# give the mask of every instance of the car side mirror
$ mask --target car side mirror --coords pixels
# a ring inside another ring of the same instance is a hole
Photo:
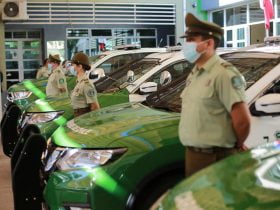
[[[154,82],[146,82],[141,85],[140,86],[140,93],[145,93],[143,94],[155,92],[157,91],[157,88],[158,84]]]
[[[251,111],[252,115],[257,116],[271,116],[280,115],[280,94],[272,93],[274,94],[268,94],[261,97],[257,100],[256,100],[255,104],[252,105],[254,109],[252,110],[251,108]]]
[[[172,79],[171,75],[169,71],[163,71],[160,75],[160,85],[163,86],[164,86],[170,83]]]
[[[130,69],[127,73],[127,82],[132,83],[133,82],[135,78],[134,79],[135,75],[134,72],[131,70]]]
[[[105,76],[105,73],[103,68],[96,68],[96,69],[90,72],[89,75],[89,79],[94,80],[93,82],[95,82],[99,80],[101,78]]]

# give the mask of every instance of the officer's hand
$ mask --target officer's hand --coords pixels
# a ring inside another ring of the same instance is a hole
[[[66,92],[66,88],[59,88],[60,92],[62,93]]]
[[[238,151],[239,152],[243,152],[249,150],[247,146],[244,144],[240,145],[236,145],[236,147]]]

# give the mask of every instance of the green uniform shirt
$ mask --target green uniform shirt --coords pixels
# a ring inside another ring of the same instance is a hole
[[[64,74],[60,68],[61,67],[57,67],[57,68],[53,70],[48,79],[47,87],[46,88],[46,92],[47,96],[52,96],[54,97],[62,95],[68,95],[67,84],[66,79]],[[63,94],[60,90],[60,88],[64,88],[66,90]]]
[[[82,75],[84,76],[78,77],[76,86],[75,87],[72,92],[71,97],[71,103],[73,107],[73,109],[76,109],[89,107],[89,104],[96,103],[98,103],[97,94],[96,90],[93,84],[91,84],[86,74]]]
[[[36,79],[47,78],[48,78],[48,68],[47,68],[44,66],[39,69],[38,70],[36,75]]]
[[[230,114],[232,109],[232,105],[238,102],[245,102],[245,86],[246,84],[244,78],[235,67],[223,60],[216,54],[215,54],[206,62],[202,68],[198,70],[196,65],[186,80],[186,87],[181,95],[182,101],[182,105],[181,118],[179,126],[179,136],[183,145],[188,146],[192,146],[205,148],[213,146],[228,147],[233,147],[236,141],[236,137],[232,126],[232,122]]]

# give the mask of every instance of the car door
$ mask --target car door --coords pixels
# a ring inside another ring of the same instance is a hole
[[[280,94],[280,78],[278,78],[267,86],[266,88],[262,90],[258,97],[254,100],[254,102],[249,105],[250,112],[252,117],[251,118],[251,130],[249,135],[245,142],[247,146],[251,148],[252,147],[261,144],[274,141],[276,140],[280,140],[280,111],[275,113],[265,113],[257,110],[256,105],[257,101],[262,97],[267,95],[268,94]]]
[[[153,92],[142,92],[143,87],[148,90],[150,84],[152,85],[156,85],[157,89],[161,88],[160,79],[162,72],[167,71],[170,73],[171,77],[171,82],[187,72],[190,72],[193,66],[193,65],[188,62],[185,60],[178,60],[174,62],[166,66],[165,66],[158,71],[153,74],[144,81],[134,92],[135,93],[130,94],[129,99],[130,102],[140,102],[145,101],[146,97]]]

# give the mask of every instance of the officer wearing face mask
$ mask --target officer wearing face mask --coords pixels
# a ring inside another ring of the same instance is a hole
[[[45,60],[44,58],[43,65],[40,69],[39,68],[36,74],[36,79],[44,79],[48,78],[49,73],[48,68],[48,58],[46,58]]]
[[[200,20],[193,15],[189,13],[186,17],[185,21],[187,29],[184,36],[183,51],[186,59],[195,64],[193,69],[186,81],[186,86],[181,95],[182,101],[182,105],[181,118],[179,126],[179,135],[181,143],[186,147],[185,162],[186,175],[188,176],[203,168],[224,158],[238,151],[242,151],[247,149],[244,142],[249,133],[250,125],[250,116],[247,105],[245,101],[245,83],[244,78],[236,68],[231,64],[220,58],[216,53],[216,49],[223,35],[223,30],[216,24]]]
[[[74,116],[76,117],[86,113],[92,111],[96,110],[100,108],[99,105],[97,98],[97,93],[95,88],[93,84],[89,81],[88,77],[85,72],[85,71],[90,70],[91,66],[90,66],[88,57],[85,53],[79,52],[74,55],[71,62],[72,64],[70,71],[73,74],[77,75],[77,80],[76,85],[71,94],[71,103],[73,107],[74,111]]]
[[[60,96],[66,96],[68,95],[67,84],[65,76],[61,68],[60,63],[61,61],[59,55],[51,55],[50,53],[49,58],[49,68],[51,71],[50,75],[48,79],[47,87],[46,88],[46,92],[47,96],[55,97]]]

